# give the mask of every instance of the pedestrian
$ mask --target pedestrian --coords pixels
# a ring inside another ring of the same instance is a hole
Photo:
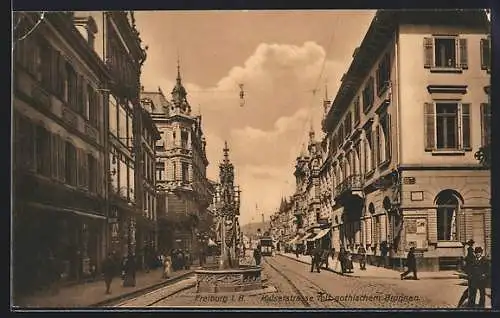
[[[389,249],[388,245],[386,241],[382,241],[384,242],[381,242],[380,247],[381,256],[378,260],[377,265],[377,267],[380,267],[381,263],[385,268],[387,265],[387,256]]]
[[[413,278],[411,279],[417,280],[417,272],[415,252],[415,247],[412,246],[409,251],[407,255],[406,266],[407,264],[407,269],[405,272],[400,274],[401,280],[402,280],[411,272],[413,272]]]
[[[474,254],[474,250],[473,246],[475,242],[472,239],[468,241],[467,240],[466,245],[468,245],[467,252],[467,253],[464,260],[464,266],[463,266],[467,281],[467,287],[462,294],[460,299],[459,300],[457,307],[462,307],[466,300],[468,299],[469,295],[469,290],[471,274],[471,269],[475,258]]]
[[[341,272],[343,275],[346,271],[346,251],[343,245],[342,247],[341,245],[340,250],[338,256],[338,260],[341,266]]]
[[[324,249],[322,250],[321,261],[321,266],[324,265],[327,269],[329,266],[329,253],[328,249]]]
[[[169,278],[169,277],[172,271],[172,260],[170,256],[164,257],[163,268],[162,276],[164,279]]]
[[[299,245],[296,245],[295,250],[296,259],[297,258],[299,258]]]
[[[261,247],[259,243],[254,250],[253,253],[253,257],[257,266],[260,266],[262,254],[261,256]]]
[[[358,249],[357,254],[358,252],[359,258],[360,270],[366,270],[366,250],[363,244],[361,244]]]
[[[315,267],[318,273],[320,272],[320,268],[322,252],[321,248],[318,246],[316,246],[311,252],[311,266],[310,270],[311,274],[314,270]]]
[[[353,273],[353,266],[352,255],[350,251],[348,249],[345,254],[346,269],[348,273]]]
[[[189,269],[191,265],[191,259],[189,251],[186,249],[185,249],[184,253],[183,257],[184,255],[184,268],[185,270],[189,270]]]
[[[125,279],[123,285],[126,286],[131,287],[135,287],[136,266],[137,266],[136,262],[135,257],[134,255],[130,255],[126,258],[125,269]]]
[[[482,247],[478,246],[474,248],[475,259],[471,265],[470,272],[469,299],[468,303],[470,307],[474,307],[485,308],[485,290],[487,286],[488,282],[489,274],[489,266],[487,261],[483,255],[483,251]],[[479,290],[479,302],[480,303],[476,304],[476,295]]]
[[[112,256],[113,256],[111,252],[110,252],[103,262],[102,267],[102,271],[105,283],[106,289],[106,294],[110,294],[111,292],[111,285],[113,278],[115,274],[115,263]]]

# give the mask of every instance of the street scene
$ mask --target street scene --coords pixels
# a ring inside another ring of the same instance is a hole
[[[93,308],[105,311],[195,308],[390,309],[492,309],[490,140],[491,136],[490,80],[491,74],[491,23],[489,10],[379,10],[207,11],[45,11],[13,12],[12,185],[11,310],[45,309],[49,310]]]

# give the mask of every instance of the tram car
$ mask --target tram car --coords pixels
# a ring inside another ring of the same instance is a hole
[[[263,256],[273,256],[274,248],[273,239],[270,237],[263,237],[259,240],[261,252],[262,257]]]

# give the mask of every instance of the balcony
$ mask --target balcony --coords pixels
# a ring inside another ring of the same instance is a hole
[[[342,196],[347,193],[350,193],[363,190],[363,186],[364,180],[362,175],[358,174],[354,175],[352,175],[347,178],[335,188],[335,198],[341,197]]]

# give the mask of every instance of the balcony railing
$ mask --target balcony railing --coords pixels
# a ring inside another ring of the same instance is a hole
[[[343,194],[348,191],[359,191],[363,189],[363,185],[364,181],[363,176],[359,174],[355,174],[357,175],[352,175],[347,178],[335,188],[335,197],[337,197]]]

